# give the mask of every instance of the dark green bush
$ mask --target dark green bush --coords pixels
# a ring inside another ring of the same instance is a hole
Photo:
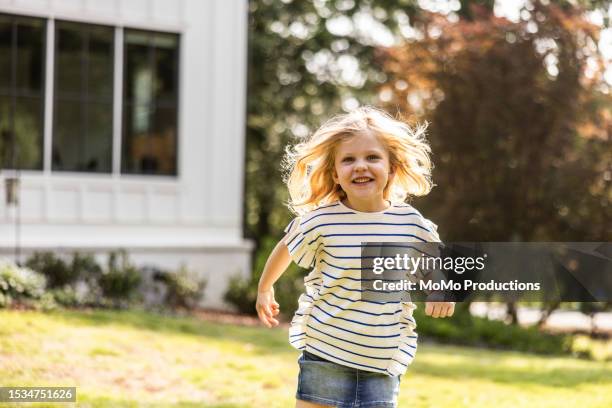
[[[160,271],[154,275],[154,279],[164,283],[166,287],[165,297],[164,301],[166,305],[174,309],[183,308],[191,310],[196,308],[198,304],[202,299],[207,282],[203,279],[198,278],[194,273],[189,271],[184,265],[176,272]]]
[[[244,278],[239,275],[230,277],[227,290],[223,297],[225,301],[235,306],[239,312],[250,314],[255,314],[255,304],[257,293],[257,283],[253,278],[247,279]]]
[[[100,298],[100,289],[98,281],[103,270],[91,254],[73,253],[71,261],[51,252],[36,252],[25,262],[28,267],[41,273],[47,277],[47,288],[49,295],[53,297],[58,304],[69,307],[86,306],[96,306]]]
[[[246,279],[239,276],[235,276],[230,279],[229,285],[224,297],[227,302],[235,306],[241,313],[256,314],[255,308],[255,304],[257,296],[257,287],[266,262],[270,254],[278,242],[278,239],[268,237],[262,240],[262,244],[255,256],[253,266],[253,271],[251,277]],[[285,318],[292,316],[297,307],[297,301],[300,294],[304,291],[303,281],[304,277],[307,272],[292,263],[282,276],[274,285],[275,293],[275,298],[280,305],[281,315]]]
[[[48,292],[59,305],[67,307],[71,307],[84,306],[84,302],[82,300],[78,295],[77,291],[73,287],[66,285],[65,287],[53,289]]]
[[[467,304],[457,303],[455,315],[450,318],[437,319],[424,315],[424,305],[420,305],[414,313],[414,317],[417,321],[417,331],[422,338],[429,338],[439,342],[452,344],[489,347],[546,354],[562,354],[570,351],[571,341],[570,336],[543,333],[535,327],[525,327],[507,324],[501,321],[496,321],[470,315]]]
[[[81,279],[89,283],[92,283],[97,281],[102,273],[102,267],[98,263],[95,258],[92,254],[86,254],[75,252],[73,255],[72,262],[71,266],[72,266],[73,273],[76,277]]]
[[[138,295],[137,290],[141,282],[141,276],[137,268],[130,263],[126,252],[123,250],[109,253],[108,268],[102,271],[98,282],[104,296],[110,299],[114,306],[126,306],[137,300]]]
[[[93,255],[75,252],[69,261],[51,252],[36,253],[27,260],[28,267],[39,272],[33,272],[28,269],[23,271],[15,266],[3,269],[6,278],[4,282],[0,279],[0,306],[11,304],[14,299],[36,299],[45,297],[46,301],[68,307],[125,307],[139,303],[144,303],[145,295],[158,306],[164,307],[194,309],[201,300],[206,286],[206,281],[198,278],[184,267],[175,272],[168,272],[149,267],[151,273],[146,273],[148,268],[137,268],[131,264],[125,250],[109,252],[107,268],[102,268]],[[145,289],[156,289],[149,293]],[[35,277],[43,279],[40,283]],[[153,283],[147,288],[146,283]]]
[[[26,262],[27,267],[44,275],[47,279],[47,287],[52,288],[58,288],[72,284],[79,278],[79,270],[74,268],[59,256],[51,252],[35,252]]]

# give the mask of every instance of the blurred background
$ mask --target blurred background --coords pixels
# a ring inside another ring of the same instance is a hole
[[[612,236],[612,95],[612,32],[610,28],[610,1],[315,1],[311,2],[250,2],[250,21],[247,141],[245,220],[246,235],[255,242],[255,274],[260,273],[266,258],[290,217],[284,204],[288,197],[278,169],[285,147],[313,132],[329,115],[365,104],[377,105],[412,124],[429,122],[428,135],[433,151],[435,189],[426,197],[413,199],[412,203],[437,224],[443,241],[609,241]],[[283,288],[290,303],[296,282],[285,280]],[[508,306],[509,319],[515,323],[518,318],[513,305]],[[542,318],[551,312],[557,305],[547,305]]]
[[[409,202],[437,224],[443,241],[610,241],[612,236],[612,6],[609,0],[201,0],[0,0],[0,306],[1,385],[76,385],[83,406],[202,405],[212,407],[293,406],[297,355],[286,342],[286,324],[272,331],[260,327],[253,316],[257,284],[266,259],[291,218],[280,166],[286,146],[302,141],[330,116],[365,104],[378,106],[413,125],[427,122],[434,163],[434,191]],[[429,319],[416,309],[422,346],[401,393],[400,406],[555,406],[575,402],[585,406],[612,406],[612,305],[608,303],[531,303],[461,303],[452,319]],[[292,265],[275,286],[285,323],[293,315],[305,271]]]

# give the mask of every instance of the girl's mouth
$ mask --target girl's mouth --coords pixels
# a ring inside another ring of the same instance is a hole
[[[352,183],[357,184],[365,184],[371,181],[373,181],[373,179],[368,177],[359,177],[352,180]]]

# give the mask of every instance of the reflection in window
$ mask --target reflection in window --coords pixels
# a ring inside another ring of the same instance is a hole
[[[55,66],[55,91],[53,148],[52,161],[53,170],[95,172],[112,172],[112,142],[113,64],[114,28],[58,21],[56,25],[55,38],[56,43]]]
[[[44,106],[43,87],[44,42],[45,24],[43,20],[39,19],[11,16],[0,14],[0,168],[25,169],[42,169],[43,111]]]
[[[122,151],[122,172],[134,174],[176,175],[177,163],[177,111],[178,89],[177,81],[178,75],[178,35],[147,32],[135,30],[125,30],[125,56]]]

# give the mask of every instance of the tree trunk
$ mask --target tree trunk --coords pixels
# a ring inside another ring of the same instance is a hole
[[[542,310],[542,314],[538,322],[537,321],[537,326],[538,328],[542,328],[545,324],[547,320],[554,311],[559,307],[560,303],[559,301],[555,301],[555,302],[547,304],[547,306]]]
[[[518,323],[518,317],[517,313],[516,302],[508,302],[506,303],[507,309],[507,318],[509,318],[509,323],[513,325],[519,324]]]

